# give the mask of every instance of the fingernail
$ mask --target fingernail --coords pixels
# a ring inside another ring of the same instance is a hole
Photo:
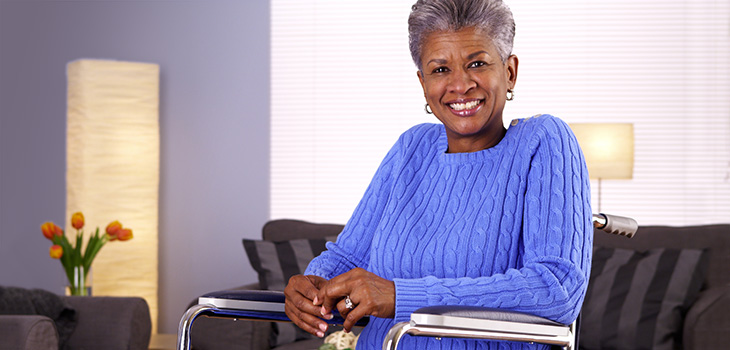
[[[318,303],[318,296],[315,296],[314,300],[313,301],[313,305],[317,305]]]
[[[331,314],[326,315],[326,316],[325,318],[329,320],[333,319],[334,317],[334,315],[330,313]]]
[[[319,338],[323,338],[324,337],[324,333],[320,331],[319,332],[318,330],[317,335]]]
[[[324,332],[325,331],[329,328],[328,327],[326,324],[320,324],[319,326],[320,330]]]
[[[321,315],[324,316],[326,315],[326,310],[324,306],[322,306],[320,310]]]

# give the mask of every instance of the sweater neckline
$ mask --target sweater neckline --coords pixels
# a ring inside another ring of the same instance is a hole
[[[488,161],[501,155],[503,149],[510,143],[512,124],[509,125],[504,136],[500,142],[489,148],[480,151],[459,153],[446,153],[448,146],[448,142],[444,125],[440,125],[437,146],[437,152],[439,152],[439,158],[440,162],[448,164],[459,164]]]

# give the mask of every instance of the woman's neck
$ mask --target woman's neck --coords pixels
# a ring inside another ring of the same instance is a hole
[[[507,129],[502,126],[493,132],[482,135],[467,137],[451,135],[447,129],[447,134],[448,148],[446,153],[467,153],[481,151],[496,146],[504,137]]]

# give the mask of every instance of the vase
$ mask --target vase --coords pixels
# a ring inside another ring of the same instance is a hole
[[[73,276],[68,276],[72,279],[69,280],[69,286],[66,287],[66,294],[73,296],[91,296],[91,286],[87,282],[87,277],[85,272],[83,266],[73,266]]]

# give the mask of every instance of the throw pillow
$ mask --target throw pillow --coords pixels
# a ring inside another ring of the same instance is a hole
[[[259,282],[262,289],[283,291],[290,277],[303,273],[311,260],[326,249],[325,245],[327,241],[334,241],[336,236],[319,239],[301,239],[279,242],[243,239],[243,244],[251,265],[258,274]],[[290,343],[298,340],[313,338],[310,334],[289,323],[281,323],[275,322],[273,326],[272,347]]]
[[[587,294],[582,308],[579,345],[581,349],[622,349],[626,350],[639,349],[674,349],[677,342],[681,343],[682,328],[684,315],[696,298],[704,281],[708,262],[706,251],[694,249],[677,250],[665,249],[655,249],[644,252],[631,250],[596,247],[594,251],[592,269]]]

